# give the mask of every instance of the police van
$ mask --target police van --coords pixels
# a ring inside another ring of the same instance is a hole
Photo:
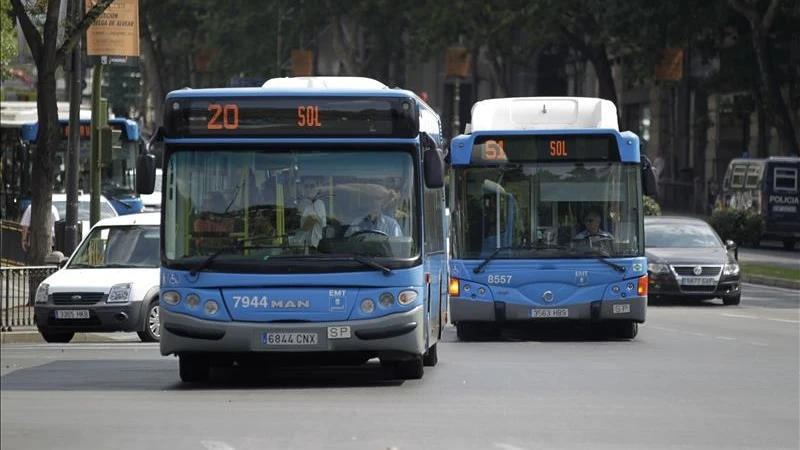
[[[800,202],[799,185],[800,157],[770,157],[761,159],[739,158],[730,161],[724,177],[720,201],[723,208],[742,209],[760,212],[765,222],[765,229],[762,239],[772,239],[782,241],[785,248],[792,249],[800,238]]]

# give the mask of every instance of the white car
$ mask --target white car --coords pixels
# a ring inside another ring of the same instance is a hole
[[[62,268],[44,280],[37,289],[34,306],[35,320],[39,331],[46,342],[68,343],[76,332],[137,332],[143,342],[157,342],[160,337],[159,304],[160,240],[160,213],[143,213],[110,218],[98,221]]]

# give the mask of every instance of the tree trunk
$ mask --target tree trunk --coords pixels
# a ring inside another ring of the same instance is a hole
[[[775,112],[775,125],[782,140],[788,148],[790,154],[800,154],[800,148],[789,111],[782,95],[774,74],[774,67],[769,55],[769,40],[766,30],[753,23],[753,43],[762,83],[763,98],[767,99],[768,109]]]

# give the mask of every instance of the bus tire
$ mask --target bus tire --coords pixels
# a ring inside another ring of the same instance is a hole
[[[399,379],[404,379],[408,380],[421,379],[424,373],[424,368],[423,357],[420,355],[415,355],[412,359],[400,361],[397,361],[394,366],[395,377]]]
[[[609,323],[612,337],[621,339],[630,340],[634,339],[638,334],[638,323],[633,321],[620,321],[616,322]]]
[[[433,367],[438,363],[438,352],[437,348],[439,343],[436,343],[427,350],[423,356],[423,362],[424,366]]]
[[[458,322],[456,325],[457,338],[461,341],[467,342],[471,342],[479,340],[481,336],[480,329],[477,323],[469,322]]]
[[[179,355],[179,373],[181,381],[188,383],[208,381],[210,378],[211,365],[209,360],[204,357],[196,355]]]

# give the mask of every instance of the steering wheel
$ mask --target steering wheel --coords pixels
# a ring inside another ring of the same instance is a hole
[[[354,237],[362,235],[371,234],[375,234],[384,236],[388,236],[388,234],[382,231],[378,230],[371,229],[368,229],[364,230],[360,230],[350,235],[350,237]]]

